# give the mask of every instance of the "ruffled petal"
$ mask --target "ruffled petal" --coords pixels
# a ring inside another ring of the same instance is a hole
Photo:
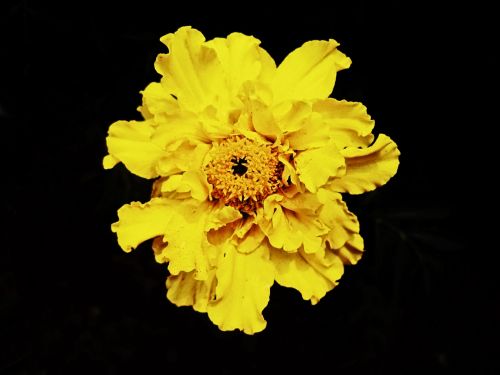
[[[363,104],[355,102],[340,101],[331,98],[316,101],[313,105],[313,111],[321,115],[322,123],[323,128],[327,128],[333,141],[340,150],[346,147],[368,147],[373,141],[374,137],[371,133],[374,127],[375,123],[368,114],[366,108]]]
[[[356,235],[360,231],[359,223],[356,216],[348,210],[346,204],[343,202],[341,194],[324,189],[320,189],[318,192],[318,198],[322,205],[319,214],[320,220],[331,229],[325,237],[325,238],[329,245],[333,249],[338,249],[342,247]]]
[[[208,220],[205,225],[204,231],[207,232],[211,230],[216,230],[222,228],[228,224],[236,222],[242,218],[242,214],[236,209],[230,206],[219,204],[213,210]]]
[[[331,147],[335,144],[331,142],[332,134],[328,126],[326,126],[321,114],[314,112],[311,104],[306,102],[297,101],[295,102],[285,102],[273,107],[272,110],[277,123],[283,135],[283,139],[282,143],[289,146],[294,152],[325,147]]]
[[[153,141],[167,149],[171,149],[171,145],[179,144],[182,142],[190,141],[191,143],[210,142],[211,140],[206,133],[203,124],[198,115],[188,111],[182,111],[171,113],[164,112],[156,116],[155,121],[158,120],[156,129],[152,137]]]
[[[336,176],[342,176],[345,172],[345,165],[344,158],[333,144],[328,145],[330,146],[302,151],[295,158],[295,163],[297,172],[299,179],[306,187],[311,192],[316,192],[318,188],[326,184],[329,179]]]
[[[336,78],[337,71],[348,68],[352,61],[345,55],[336,48],[340,45],[334,40],[327,41],[312,41],[304,43],[301,47],[290,53],[278,67],[272,84],[272,88],[274,93],[274,102],[277,103],[287,100],[302,100],[327,98],[332,92]]]
[[[215,278],[215,270],[213,269],[209,271],[207,280],[196,280],[194,272],[181,272],[177,275],[172,275],[167,278],[166,287],[167,285],[167,298],[177,306],[192,306],[195,311],[202,312],[206,312],[208,303],[212,300],[215,295],[215,289],[216,285]]]
[[[214,50],[205,45],[205,38],[201,32],[190,27],[182,27],[175,33],[167,34],[160,39],[169,49],[169,54],[159,54],[155,63],[156,70],[163,76],[162,84],[167,92],[177,97],[180,105],[195,112],[203,111],[208,106],[217,102],[217,92],[223,92],[224,86],[221,65]]]
[[[198,170],[203,158],[209,150],[210,146],[205,144],[192,142],[181,138],[167,147],[164,153],[157,163],[157,171],[162,176],[169,176],[173,174],[176,174],[190,170]]]
[[[194,276],[197,280],[207,280],[210,267],[210,258],[216,250],[207,237],[209,231],[241,218],[241,214],[233,208],[219,205],[215,206],[208,202],[202,203],[191,198],[177,203],[171,207],[171,217],[164,231],[163,241],[167,244],[162,250],[155,252],[155,257],[158,262],[169,262],[168,269],[172,275],[177,275],[181,272],[188,272],[195,271]]]
[[[317,303],[325,294],[336,286],[343,273],[343,264],[339,257],[330,252],[311,254],[307,254],[301,250],[296,253],[289,253],[276,249],[271,249],[271,259],[276,271],[275,280],[282,286],[294,288],[300,292],[304,300],[310,300],[313,305]]]
[[[211,146],[202,143],[195,145],[191,145],[189,143],[181,145],[188,148],[183,153],[181,147],[177,148],[159,161],[158,168],[161,175],[166,176],[179,172],[186,171],[182,173],[171,176],[161,184],[160,192],[169,192],[176,191],[182,193],[189,192],[193,198],[199,201],[204,201],[208,198],[209,190],[209,186],[206,175],[202,170],[202,164],[205,157]]]
[[[165,120],[168,116],[178,112],[180,109],[177,102],[165,89],[160,83],[154,82],[151,83],[141,92],[143,97],[142,102],[142,106],[138,108],[144,118],[148,119],[153,117],[157,123]]]
[[[120,160],[111,155],[106,155],[103,159],[103,168],[106,169],[110,169],[112,168],[120,162]]]
[[[313,194],[306,193],[302,194],[298,194],[289,199],[275,195],[267,198],[264,202],[264,206],[263,215],[257,219],[258,225],[268,238],[272,246],[290,252],[296,252],[302,245],[307,253],[313,253],[323,248],[321,236],[328,232],[328,228],[323,225],[318,218],[317,211],[321,205],[317,199]]]
[[[254,129],[260,134],[273,141],[277,139],[282,135],[282,131],[276,122],[271,111],[265,106],[256,101],[252,102],[251,115],[251,121]]]
[[[357,263],[362,257],[364,249],[364,241],[362,237],[358,234],[354,234],[351,239],[347,241],[344,245],[337,249],[332,251],[341,259],[344,264],[349,265],[353,265]]]
[[[235,97],[239,92],[242,85],[246,82],[268,77],[276,70],[276,66],[273,60],[263,49],[259,47],[260,41],[252,36],[248,36],[240,33],[232,33],[226,38],[216,38],[206,43],[206,46],[215,50],[219,61],[225,74],[225,79],[227,87],[227,91],[231,97]]]
[[[163,193],[176,191],[180,193],[190,193],[191,197],[199,201],[204,201],[208,198],[209,190],[209,185],[206,179],[206,175],[200,171],[187,171],[187,172],[169,177],[161,186],[161,192]]]
[[[274,281],[274,268],[269,259],[269,249],[265,245],[252,252],[247,254],[237,251],[233,245],[227,243],[220,257],[216,273],[217,283],[215,300],[208,304],[208,316],[221,330],[226,331],[238,329],[248,334],[252,334],[262,331],[267,325],[262,313],[269,301],[270,289]]]
[[[236,242],[237,251],[244,253],[249,253],[255,251],[260,246],[262,242],[265,238],[265,234],[257,225],[253,225],[249,231],[245,233],[244,237],[240,241]]]
[[[272,108],[273,113],[283,133],[295,132],[301,129],[306,128],[305,123],[308,122],[312,112],[312,108],[310,104],[302,101],[296,101],[292,102],[284,102]],[[300,148],[300,144],[293,143],[292,147],[299,149],[304,149],[309,147]],[[300,134],[299,136],[296,138],[300,138]]]
[[[117,233],[118,241],[119,245],[124,251],[129,252],[143,242],[154,237],[162,235],[165,231],[168,224],[172,216],[172,212],[171,207],[176,205],[176,201],[163,198],[153,198],[152,200],[144,204],[136,202],[122,206],[118,211],[119,221],[112,224],[111,228],[113,232]]]
[[[109,155],[103,159],[103,168],[110,169],[119,162],[123,162],[129,171],[143,178],[153,178],[158,176],[156,169],[157,161],[164,155],[164,151],[162,147],[151,140],[152,135],[156,129],[151,121],[117,121],[110,126],[106,140]]]
[[[400,153],[395,143],[387,136],[380,134],[374,144],[366,148],[347,148],[340,151],[346,162],[346,171],[345,175],[332,181],[329,185],[329,189],[338,192],[347,192],[351,194],[359,194],[373,190],[379,186],[383,185],[392,177],[396,174],[399,163],[399,157]]]

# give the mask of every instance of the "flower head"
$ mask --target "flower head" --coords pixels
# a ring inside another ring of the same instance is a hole
[[[281,285],[297,289],[305,300],[315,304],[338,284],[345,265],[353,265],[362,257],[363,243],[356,216],[347,210],[341,193],[362,194],[384,184],[397,172],[399,152],[396,145],[388,136],[380,134],[376,140],[372,132],[374,123],[362,104],[329,98],[338,72],[349,67],[352,61],[336,48],[340,45],[333,40],[308,42],[288,55],[278,67],[256,38],[237,33],[207,41],[200,32],[190,27],[182,27],[175,33],[160,38],[170,52],[158,55],[155,66],[162,82],[149,84],[144,91],[141,111],[144,121],[118,121],[110,126],[107,140],[108,154],[104,159],[104,168],[111,168],[121,161],[133,174],[154,180],[152,198],[148,203],[133,202],[118,209],[119,221],[112,225],[122,249],[128,252],[146,240],[152,239],[156,261],[168,264],[167,298],[178,306],[192,306],[196,311],[205,312],[221,330],[239,329],[250,335],[266,327],[262,312],[269,300],[270,289],[275,281]]]

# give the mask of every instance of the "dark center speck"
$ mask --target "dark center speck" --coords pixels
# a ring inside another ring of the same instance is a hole
[[[233,174],[236,174],[240,176],[244,175],[247,171],[248,169],[244,164],[248,163],[247,162],[245,158],[237,159],[238,158],[234,158],[230,161],[234,163],[233,167],[232,165]]]

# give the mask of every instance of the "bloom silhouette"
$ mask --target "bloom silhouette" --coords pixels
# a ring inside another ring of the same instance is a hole
[[[142,92],[143,100],[140,109],[145,121],[118,121],[110,126],[107,140],[108,154],[104,159],[104,167],[109,169],[121,161],[131,173],[154,180],[152,198],[148,203],[133,202],[118,209],[118,221],[111,226],[122,249],[129,252],[145,240],[152,239],[155,258],[159,263],[168,263],[167,298],[178,306],[192,306],[196,311],[205,312],[221,330],[239,329],[250,335],[266,327],[262,312],[269,300],[270,289],[275,281],[281,285],[297,289],[305,300],[315,304],[339,282],[345,265],[355,264],[362,257],[363,243],[357,218],[347,208],[340,193],[361,194],[384,184],[397,172],[399,152],[396,145],[388,136],[380,134],[376,140],[372,132],[374,123],[362,104],[329,98],[338,72],[349,67],[352,61],[337,49],[338,43],[333,40],[308,42],[290,53],[278,67],[256,38],[237,33],[207,41],[200,32],[190,27],[182,27],[175,33],[160,38],[170,52],[158,55],[154,66],[162,78],[160,83],[152,83]]]

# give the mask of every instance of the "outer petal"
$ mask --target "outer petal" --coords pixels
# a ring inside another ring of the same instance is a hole
[[[154,237],[163,234],[172,216],[172,212],[171,207],[177,202],[172,200],[163,198],[153,198],[152,200],[144,204],[137,202],[122,206],[118,211],[119,221],[112,224],[111,228],[113,232],[117,233],[119,246],[125,251],[129,252],[143,242]]]
[[[343,273],[343,264],[339,257],[334,254],[329,252],[313,254],[307,254],[301,250],[299,252],[290,254],[274,248],[271,252],[271,259],[276,271],[275,279],[280,285],[297,289],[301,294],[304,300],[310,300],[312,304],[316,304],[325,294],[336,286]]]
[[[355,215],[348,210],[346,204],[343,202],[341,194],[324,189],[320,189],[318,192],[318,198],[323,205],[319,212],[320,221],[330,228],[329,233],[324,237],[332,249],[338,249],[342,247],[353,238],[353,236],[359,233],[359,223]]]
[[[254,129],[260,134],[274,141],[281,136],[282,132],[275,120],[271,111],[266,106],[262,105],[258,102],[253,101],[251,111],[251,121]]]
[[[347,192],[351,194],[360,194],[374,189],[386,183],[390,178],[396,174],[399,163],[399,158],[400,153],[395,143],[387,136],[380,134],[378,138],[372,146],[363,149],[353,148],[347,148],[341,151],[346,161],[346,174],[338,179],[334,179],[329,186],[331,190],[339,192]]]
[[[180,104],[196,112],[201,111],[215,102],[217,90],[221,89],[222,70],[214,50],[204,46],[205,38],[199,31],[188,27],[182,27],[174,34],[168,34],[160,39],[169,49],[169,54],[159,54],[155,63],[156,70],[164,77],[162,83],[167,91],[177,97]]]
[[[260,46],[260,41],[256,38],[239,33],[232,33],[226,38],[216,38],[206,43],[206,46],[215,50],[217,54],[218,59],[221,63],[225,76],[226,85],[231,97],[236,97],[236,96],[244,82],[256,80],[261,77],[267,77],[277,68],[271,57]]]
[[[154,82],[151,83],[141,92],[143,96],[142,105],[139,109],[145,118],[149,118],[154,117],[157,123],[164,120],[166,116],[173,114],[179,111],[179,106],[177,102],[165,89],[160,83]]]
[[[215,288],[216,284],[215,279],[215,270],[209,271],[207,280],[196,280],[194,272],[184,273],[186,272],[181,272],[177,275],[172,275],[168,277],[166,283],[168,291],[167,294],[167,298],[173,303],[178,306],[193,306],[194,310],[201,312],[206,312],[208,303],[212,300],[215,295]]]
[[[236,210],[231,207],[219,206],[214,207],[210,202],[201,203],[195,200],[189,199],[176,204],[171,207],[172,215],[164,232],[164,242],[168,244],[162,251],[156,252],[155,257],[158,262],[169,262],[168,270],[173,275],[177,275],[181,272],[188,272],[195,271],[194,277],[198,280],[205,280],[209,277],[210,262],[209,258],[215,250],[207,238],[207,233],[212,229],[216,229],[223,225],[241,218],[241,214]]]
[[[269,259],[269,251],[267,246],[262,246],[250,253],[245,254],[237,251],[233,245],[227,244],[220,259],[216,274],[217,279],[216,300],[208,304],[208,314],[211,320],[223,331],[239,329],[248,334],[252,334],[262,331],[267,325],[261,313],[269,301],[270,288],[274,282],[274,269]]]
[[[176,172],[185,171],[181,174],[176,174],[168,178],[165,182],[161,184],[161,192],[169,192],[173,191],[182,192],[189,192],[194,199],[201,201],[205,201],[208,197],[209,189],[206,176],[202,171],[202,162],[211,146],[201,143],[196,145],[184,144],[183,146],[188,148],[184,153],[181,147],[173,151],[168,156],[161,159],[158,168],[162,175],[169,175]]]
[[[172,113],[163,112],[156,115],[155,121],[158,120],[158,124],[152,137],[154,142],[163,146],[168,149],[172,145],[183,141],[200,142],[204,142],[208,143],[210,140],[207,135],[203,126],[203,124],[198,115],[185,110],[183,110],[178,112]]]
[[[322,118],[317,113],[311,113],[308,118],[304,119],[301,123],[298,129],[287,134],[286,139],[290,145],[295,150],[306,150],[312,148],[324,147],[330,142],[331,136],[330,129],[323,122]]]
[[[344,100],[340,101],[330,98],[316,101],[313,105],[313,111],[321,115],[323,127],[328,129],[332,139],[339,149],[347,147],[368,147],[373,141],[373,136],[371,133],[375,123],[367,113],[366,107],[360,103],[352,102],[348,102]]]
[[[182,193],[190,192],[191,196],[195,199],[199,201],[204,201],[208,198],[209,186],[206,180],[206,176],[200,171],[187,171],[182,174],[178,174],[170,177],[161,185],[161,192],[170,192],[175,191]]]
[[[345,164],[343,156],[339,152],[333,143],[328,146],[304,151],[298,154],[295,159],[296,168],[300,181],[304,183],[307,189],[312,192],[316,192],[318,188],[324,185],[332,177],[344,175],[345,169]]]
[[[339,248],[334,250],[334,253],[341,259],[344,264],[349,265],[353,265],[357,263],[361,258],[363,254],[364,246],[364,242],[362,237],[358,234],[354,234],[352,238],[346,242],[343,246]]]
[[[237,251],[244,253],[249,253],[255,251],[260,246],[262,242],[265,238],[265,235],[257,225],[253,225],[249,231],[245,235],[243,239],[237,243]]]
[[[109,169],[119,162],[123,162],[129,171],[141,177],[148,178],[153,178],[158,176],[156,169],[156,165],[158,161],[164,154],[162,147],[156,143],[152,142],[151,138],[155,129],[151,121],[145,121],[141,122],[135,121],[119,121],[112,124],[109,129],[106,141],[109,154],[103,161],[104,168]]]
[[[293,132],[308,127],[304,124],[311,118],[312,109],[310,104],[302,101],[297,101],[293,102],[285,102],[275,106],[272,109],[274,115],[281,129],[285,133]],[[302,149],[299,144],[293,144],[293,147],[297,149]]]
[[[322,249],[322,240],[321,236],[327,233],[328,229],[319,220],[317,213],[320,203],[314,195],[306,193],[304,194],[298,194],[292,198],[279,201],[280,197],[272,196],[268,197],[264,203],[264,211],[262,217],[258,218],[258,223],[261,229],[267,236],[272,246],[290,252],[296,252],[302,245],[307,253],[313,253]]]
[[[190,170],[199,170],[202,160],[210,148],[210,146],[202,143],[195,143],[181,138],[177,141],[172,143],[167,147],[163,156],[158,160],[157,167],[158,173],[162,176],[167,176]]]
[[[274,92],[274,102],[277,103],[287,100],[302,100],[323,98],[327,98],[333,90],[337,71],[348,68],[352,61],[337,49],[338,43],[332,39],[328,41],[313,41],[307,42],[287,56],[282,63],[278,66],[275,77],[272,84],[272,88]]]

